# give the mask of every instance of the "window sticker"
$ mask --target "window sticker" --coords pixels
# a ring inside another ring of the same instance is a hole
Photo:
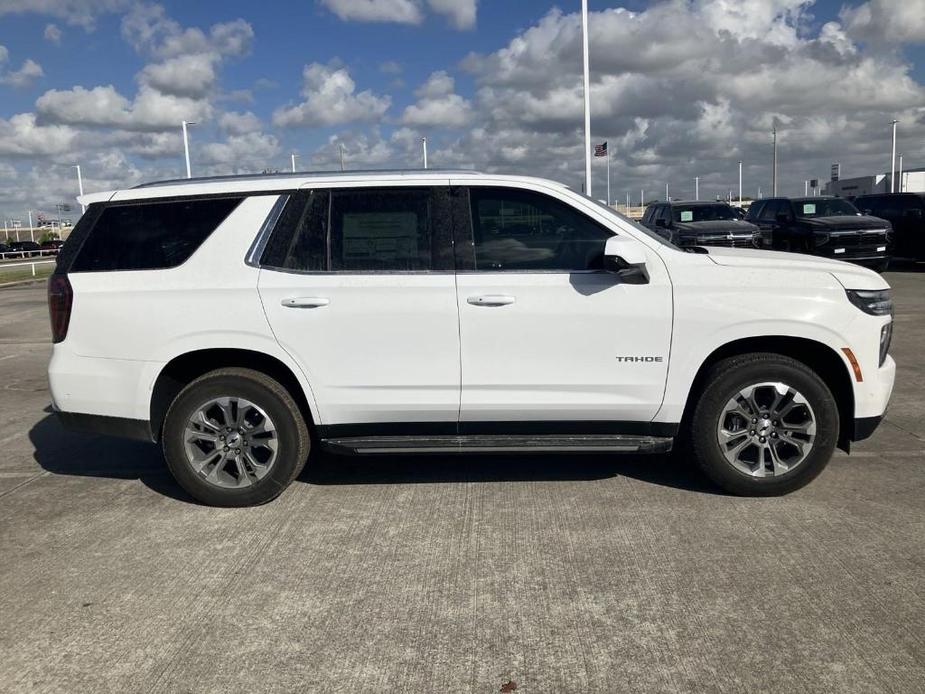
[[[816,213],[816,205],[813,203],[808,203],[803,205],[803,215],[811,215]]]
[[[693,218],[693,211],[685,210],[686,211],[681,211],[680,216],[680,222],[692,222]]]

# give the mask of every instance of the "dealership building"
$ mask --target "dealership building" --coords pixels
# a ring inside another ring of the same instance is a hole
[[[826,183],[822,192],[826,195],[831,195],[843,197],[852,197],[865,194],[890,192],[890,173],[852,178],[841,178]],[[925,168],[903,170],[898,176],[895,192],[910,192],[925,193]]]

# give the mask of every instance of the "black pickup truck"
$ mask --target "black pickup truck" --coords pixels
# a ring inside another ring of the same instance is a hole
[[[740,219],[733,208],[729,204],[721,202],[691,201],[687,202],[673,201],[669,203],[658,203],[648,206],[642,220],[643,224],[679,247],[702,246],[718,246],[748,248],[755,248],[758,244],[758,227]]]
[[[847,200],[831,197],[810,197],[806,198],[771,198],[758,200],[752,204],[746,219],[760,227],[761,248],[811,254],[857,263],[882,272],[888,268],[892,233],[891,225],[886,220],[864,215]]]

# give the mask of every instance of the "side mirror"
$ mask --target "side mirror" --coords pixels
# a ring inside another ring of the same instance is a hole
[[[655,220],[655,226],[665,228],[663,227],[667,227],[667,223],[665,219],[663,218],[659,218]]]
[[[628,236],[611,236],[605,244],[604,255],[604,269],[609,272],[618,274],[625,283],[632,284],[646,284],[650,281],[646,266],[647,257],[644,247],[637,241]]]

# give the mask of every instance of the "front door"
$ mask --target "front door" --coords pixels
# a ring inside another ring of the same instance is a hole
[[[262,258],[258,289],[271,327],[279,343],[302,367],[317,403],[322,426],[422,422],[443,422],[449,432],[456,429],[460,391],[458,324],[447,188],[411,187],[305,190],[290,197]],[[376,432],[377,428],[361,427],[357,431]]]
[[[671,286],[659,257],[651,251],[649,284],[629,284],[603,269],[603,244],[614,232],[552,191],[486,185],[460,189],[456,194],[469,197],[455,209],[469,211],[463,230],[470,238],[458,239],[457,275],[462,367],[461,433],[497,430],[550,433],[622,433],[623,425],[649,422],[660,407],[665,386],[672,321]]]

